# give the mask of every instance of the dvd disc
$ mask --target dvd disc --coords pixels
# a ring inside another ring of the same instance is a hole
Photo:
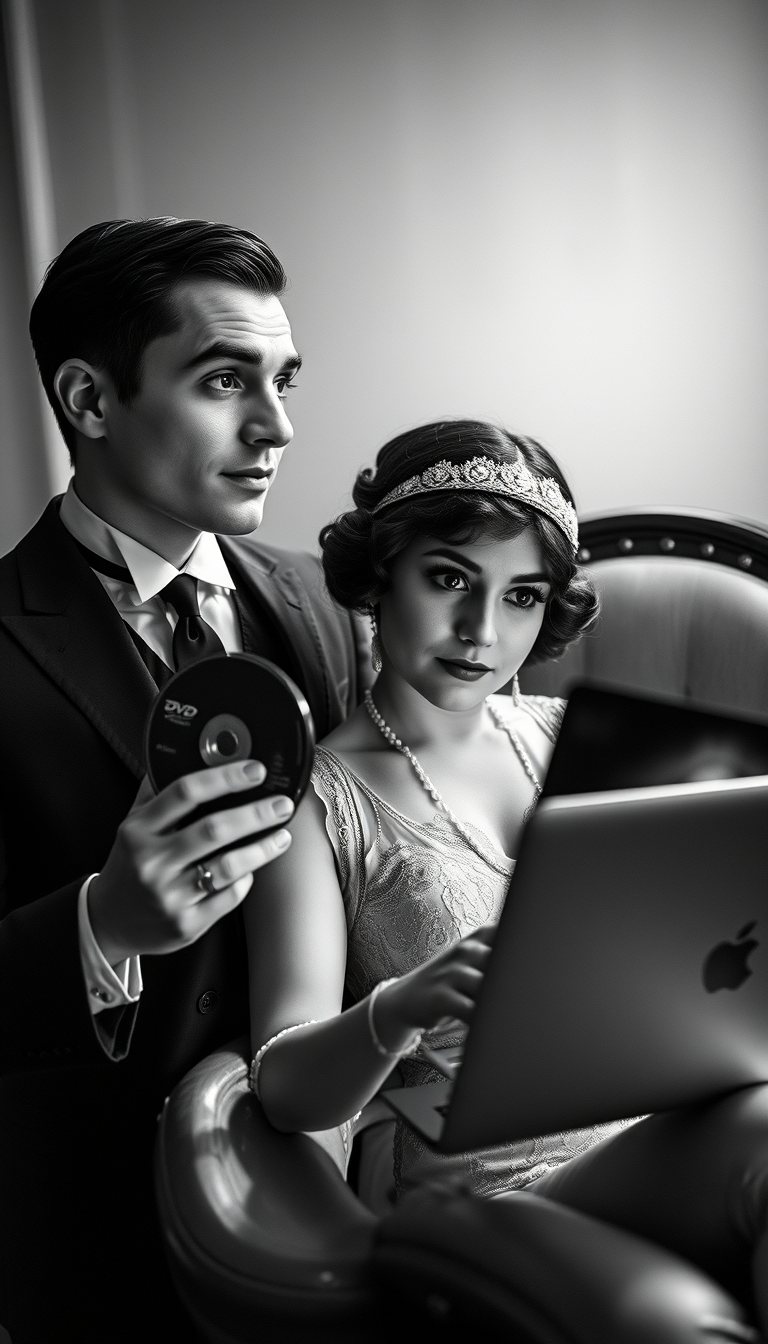
[[[297,807],[308,786],[314,749],[314,728],[308,704],[298,687],[281,669],[264,659],[249,654],[219,654],[194,662],[174,675],[160,692],[149,715],[145,739],[145,756],[148,775],[156,793],[185,774],[238,760],[254,759],[262,762],[268,772],[263,783],[247,791],[238,791],[204,804],[185,820],[185,825],[203,815],[276,794],[285,794]]]

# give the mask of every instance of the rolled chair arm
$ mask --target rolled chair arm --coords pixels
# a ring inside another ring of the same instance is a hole
[[[239,1042],[208,1057],[187,1074],[167,1101],[160,1120],[156,1149],[156,1189],[160,1220],[172,1273],[181,1297],[208,1339],[225,1344],[274,1334],[281,1339],[341,1340],[359,1338],[359,1323],[371,1315],[374,1299],[369,1270],[375,1219],[343,1180],[344,1152],[338,1130],[315,1136],[279,1133],[267,1122],[247,1082],[246,1042]]]

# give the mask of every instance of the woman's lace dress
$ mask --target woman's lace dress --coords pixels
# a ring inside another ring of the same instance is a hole
[[[316,753],[311,783],[326,808],[326,827],[334,851],[346,913],[348,940],[346,984],[353,1001],[361,1000],[381,980],[408,972],[481,925],[499,918],[515,863],[496,849],[480,829],[468,827],[486,858],[476,855],[442,812],[427,823],[418,823],[403,815],[371,790],[333,753],[320,746]],[[432,1177],[460,1176],[477,1192],[490,1195],[520,1188],[623,1126],[625,1122],[596,1126],[451,1156],[433,1153],[409,1127],[398,1121],[395,1145],[395,1177],[398,1194]],[[524,696],[515,717],[514,730],[535,762],[540,752],[536,746],[537,730],[553,743],[562,717],[563,701]],[[402,1059],[400,1066],[406,1085],[437,1081],[439,1075],[419,1056]],[[425,1034],[424,1043],[434,1047],[459,1043],[466,1031],[458,1022],[453,1029]]]

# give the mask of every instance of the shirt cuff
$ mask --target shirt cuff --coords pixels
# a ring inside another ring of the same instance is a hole
[[[80,890],[78,900],[78,924],[81,961],[91,1013],[94,1017],[105,1009],[128,1005],[137,1002],[143,987],[139,955],[127,958],[112,966],[107,962],[93,934],[88,913],[87,899],[90,883],[97,874],[93,874],[86,879]]]

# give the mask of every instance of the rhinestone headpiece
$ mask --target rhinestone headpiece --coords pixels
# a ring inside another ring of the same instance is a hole
[[[373,515],[404,499],[423,494],[453,490],[470,491],[501,495],[528,505],[553,520],[567,538],[575,553],[578,548],[578,522],[575,510],[553,478],[535,476],[521,459],[514,463],[500,462],[483,454],[461,463],[453,463],[446,460],[435,463],[420,473],[405,480],[388,493],[372,510]]]

